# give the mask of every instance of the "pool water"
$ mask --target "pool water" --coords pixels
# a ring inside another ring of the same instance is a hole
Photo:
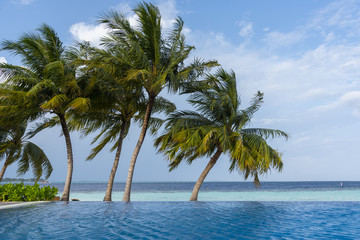
[[[53,202],[26,207],[0,210],[0,239],[331,239],[355,239],[360,237],[360,202],[132,202],[128,203],[120,202]]]

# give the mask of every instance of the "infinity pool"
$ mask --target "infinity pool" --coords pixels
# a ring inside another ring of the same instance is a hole
[[[355,239],[360,237],[360,202],[133,202],[129,203],[117,202],[108,203],[104,202],[53,202],[49,203],[17,208],[0,210],[0,239],[330,239]]]

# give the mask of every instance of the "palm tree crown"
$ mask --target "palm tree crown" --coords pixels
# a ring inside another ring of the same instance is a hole
[[[81,79],[90,82],[93,87],[89,93],[91,99],[92,105],[89,111],[79,114],[72,114],[73,124],[78,130],[82,130],[85,135],[100,129],[100,132],[94,139],[92,143],[98,142],[97,146],[93,148],[87,160],[92,160],[108,143],[115,142],[110,151],[116,150],[114,162],[110,175],[104,201],[111,201],[113,184],[118,165],[122,147],[123,140],[126,136],[132,120],[142,123],[147,104],[147,99],[139,84],[132,84],[121,80],[125,77],[127,65],[122,63],[122,55],[115,49],[108,48],[100,49],[92,47],[87,43],[81,43],[79,49],[73,49],[72,54],[78,58],[77,62],[82,67],[81,71],[83,75]],[[155,98],[153,112],[171,112],[175,110],[175,105],[163,98],[159,96]],[[150,124],[153,130],[160,126],[163,120],[151,117]],[[86,49],[86,55],[82,57],[81,48]]]
[[[35,144],[29,141],[28,140],[25,134],[27,124],[17,124],[5,129],[3,124],[0,130],[0,159],[5,159],[3,167],[0,173],[0,182],[3,177],[7,167],[14,163],[14,162],[18,161],[18,174],[20,175],[24,174],[28,171],[31,165],[34,175],[37,180],[44,174],[46,179],[49,177],[53,169],[51,164],[49,160],[41,148],[40,148]]]
[[[205,156],[212,156],[210,163],[209,161],[207,172],[202,175],[202,180],[197,184],[199,188],[205,177],[222,153],[228,154],[231,162],[230,171],[237,169],[245,174],[245,179],[250,176],[254,176],[254,183],[259,184],[258,174],[266,173],[271,168],[281,170],[283,165],[280,154],[266,143],[267,138],[283,137],[287,138],[289,136],[284,132],[279,130],[256,128],[245,128],[249,123],[253,115],[259,108],[263,100],[263,94],[259,91],[254,98],[250,106],[244,110],[240,110],[240,100],[237,92],[235,75],[233,72],[229,73],[220,68],[213,76],[209,74],[205,80],[190,85],[183,93],[190,93],[189,102],[195,107],[196,111],[178,111],[172,114],[168,120],[166,127],[165,133],[156,140],[155,144],[158,148],[160,152],[164,153],[170,161],[170,170],[174,169],[185,159],[190,165],[194,159]],[[197,200],[197,192],[194,190],[191,200]]]
[[[65,49],[57,34],[50,26],[44,24],[38,29],[38,33],[25,34],[17,41],[4,41],[2,44],[2,50],[7,50],[20,57],[25,67],[2,63],[0,67],[3,70],[1,74],[6,80],[1,92],[10,104],[0,109],[6,111],[12,110],[14,114],[19,113],[18,109],[31,109],[32,118],[40,117],[46,113],[52,113],[56,115],[62,128],[66,143],[67,148],[68,168],[68,172],[63,194],[62,199],[68,201],[71,183],[73,159],[72,148],[68,126],[65,118],[68,110],[79,110],[83,111],[87,110],[90,104],[89,98],[82,97],[83,91],[77,83],[76,74],[76,69],[67,56]],[[39,130],[49,126],[47,119],[43,124],[39,124]]]
[[[165,87],[170,91],[175,92],[180,88],[183,82],[197,77],[205,70],[217,64],[215,61],[205,62],[196,59],[193,64],[185,66],[184,62],[189,56],[194,47],[185,44],[185,39],[182,33],[183,26],[183,22],[181,18],[177,18],[174,26],[169,35],[165,39],[164,37],[161,25],[161,16],[158,8],[152,4],[142,2],[134,10],[138,20],[136,26],[131,26],[129,22],[124,15],[113,12],[104,15],[100,22],[106,24],[110,31],[109,36],[103,39],[103,46],[117,52],[121,59],[122,65],[126,71],[126,75],[123,79],[123,81],[140,84],[147,94],[147,104],[142,129],[131,159],[123,200],[130,201],[130,197],[131,187],[135,163],[145,137],[153,110],[154,103],[155,99]]]

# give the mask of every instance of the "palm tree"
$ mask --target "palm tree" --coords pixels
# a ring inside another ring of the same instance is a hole
[[[132,181],[136,160],[145,137],[153,110],[154,102],[156,98],[165,87],[170,91],[175,92],[180,88],[183,81],[195,78],[205,70],[210,67],[218,64],[214,61],[204,62],[197,60],[192,64],[188,66],[184,66],[184,61],[188,58],[194,47],[185,44],[185,39],[182,33],[183,26],[183,22],[181,18],[177,18],[174,26],[168,38],[164,40],[161,25],[161,16],[158,8],[152,4],[142,2],[133,10],[138,18],[138,25],[134,27],[130,25],[129,21],[122,15],[115,12],[111,12],[103,17],[100,22],[104,24],[109,28],[110,32],[108,37],[103,39],[103,45],[118,52],[122,56],[121,60],[127,67],[127,73],[123,81],[127,81],[140,83],[147,94],[147,106],[141,131],[131,159],[125,188],[124,192],[123,201],[130,201],[130,197]]]
[[[2,181],[3,177],[8,166],[9,166],[18,160],[19,165],[17,173],[20,175],[25,174],[29,169],[31,164],[36,181],[45,173],[46,180],[51,174],[53,169],[51,164],[49,160],[41,148],[36,145],[28,140],[25,134],[27,123],[13,125],[8,128],[4,128],[5,124],[2,124],[0,131],[0,159],[5,159],[3,166],[0,173],[0,182]]]
[[[189,98],[189,102],[195,107],[196,111],[178,111],[172,114],[167,123],[165,133],[156,140],[155,144],[158,148],[160,152],[165,154],[170,161],[170,171],[174,169],[185,159],[189,165],[196,159],[205,156],[211,158],[195,185],[191,196],[190,201],[197,201],[198,193],[203,182],[209,172],[223,153],[229,155],[231,163],[230,171],[237,169],[241,172],[243,172],[246,180],[250,176],[254,176],[254,184],[260,184],[258,174],[266,173],[271,168],[281,170],[283,165],[280,153],[269,146],[265,140],[269,138],[282,137],[289,138],[285,132],[279,130],[258,128],[245,128],[249,123],[253,115],[259,108],[263,100],[263,94],[259,91],[250,105],[246,110],[240,110],[240,101],[236,87],[236,80],[234,72],[228,73],[224,70],[220,69],[213,75],[207,75],[205,80],[189,86],[185,93],[192,93]]]
[[[97,130],[101,131],[94,139],[92,143],[99,142],[97,146],[93,148],[87,160],[92,160],[107,145],[112,142],[116,142],[111,149],[111,151],[116,150],[114,162],[110,174],[105,194],[104,201],[112,201],[112,191],[116,172],[118,167],[123,141],[127,134],[133,119],[138,122],[142,122],[146,106],[147,100],[143,93],[142,89],[135,85],[126,84],[120,81],[124,74],[124,65],[117,60],[122,58],[117,56],[117,52],[110,49],[99,49],[90,47],[87,43],[80,44],[80,48],[87,48],[87,59],[81,59],[81,51],[73,51],[74,55],[79,56],[78,64],[82,66],[82,70],[88,79],[95,81],[93,84],[97,92],[96,93],[90,93],[92,105],[88,112],[81,114],[74,114],[72,117],[77,130],[82,130],[85,136]],[[175,105],[163,98],[157,96],[154,106],[154,112],[162,112],[169,113],[175,111]],[[163,120],[151,117],[150,124],[154,131],[159,127]]]
[[[72,125],[77,130],[82,130],[85,136],[97,130],[101,131],[94,139],[92,143],[98,142],[97,146],[93,148],[87,160],[92,160],[107,145],[112,142],[116,142],[111,149],[111,151],[116,150],[114,162],[110,174],[104,201],[111,201],[113,185],[120,157],[123,141],[127,134],[132,120],[142,123],[147,101],[141,88],[136,84],[127,84],[119,79],[124,78],[125,69],[129,66],[120,60],[123,57],[114,49],[109,48],[101,49],[91,47],[89,43],[86,42],[82,43],[78,43],[78,48],[73,48],[71,53],[79,66],[81,66],[82,80],[92,82],[84,85],[93,85],[92,91],[88,93],[91,99],[92,105],[88,111],[83,113],[77,113],[72,115]],[[155,100],[153,111],[158,113],[163,112],[167,114],[176,110],[175,105],[163,98],[158,96]],[[164,122],[160,119],[152,117],[150,123],[153,133]]]
[[[73,116],[73,120],[78,129],[82,129],[83,133],[87,135],[99,129],[100,133],[93,139],[92,144],[98,142],[97,146],[93,148],[86,160],[91,160],[95,158],[100,151],[107,145],[111,143],[114,143],[110,151],[116,151],[115,157],[109,178],[105,195],[103,201],[112,201],[112,193],[113,185],[121,154],[123,140],[127,135],[132,120],[142,122],[143,113],[146,108],[146,100],[144,96],[133,94],[130,92],[122,93],[118,91],[111,104],[104,106],[95,107],[83,114]],[[175,111],[175,105],[162,98],[158,97],[154,103],[154,112],[162,112],[169,113]],[[155,133],[162,123],[162,119],[154,118],[152,117],[149,124],[152,128],[152,132]]]
[[[75,76],[76,69],[66,57],[65,50],[62,43],[54,30],[49,26],[44,24],[38,29],[38,33],[25,34],[17,41],[6,41],[2,42],[2,50],[7,50],[20,57],[24,67],[1,63],[0,68],[2,71],[0,75],[6,78],[6,82],[1,91],[3,95],[12,100],[14,104],[2,109],[4,111],[12,110],[14,114],[19,113],[18,108],[32,109],[33,116],[40,117],[47,113],[55,114],[62,129],[66,144],[67,154],[67,175],[63,193],[61,199],[63,201],[69,201],[69,196],[73,170],[73,151],[66,116],[69,110],[74,110],[84,111],[88,109],[91,100],[82,97],[82,90],[77,83],[76,74]],[[43,124],[39,124],[39,128],[37,132],[50,125],[47,119]]]

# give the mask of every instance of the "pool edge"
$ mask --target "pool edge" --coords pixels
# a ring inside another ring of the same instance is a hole
[[[35,201],[33,202],[16,202],[8,203],[5,205],[0,205],[0,210],[5,209],[21,207],[37,204],[46,203],[52,202],[50,201]]]

